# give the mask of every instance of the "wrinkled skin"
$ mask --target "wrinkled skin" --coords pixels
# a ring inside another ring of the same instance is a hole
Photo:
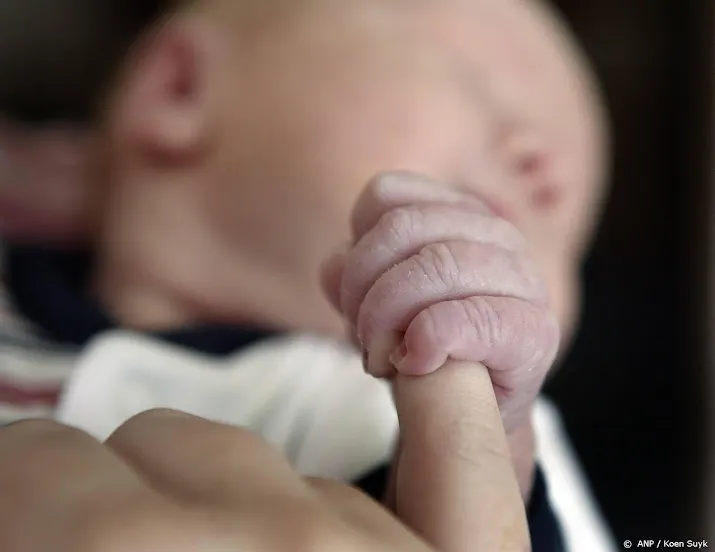
[[[389,376],[392,368],[405,375],[423,375],[433,372],[450,359],[484,363],[489,369],[508,432],[528,422],[531,406],[555,357],[559,342],[558,322],[549,309],[547,288],[529,254],[526,240],[512,224],[497,216],[473,193],[436,183],[415,175],[391,174],[374,179],[359,200],[352,216],[353,243],[346,253],[341,253],[329,260],[324,270],[325,288],[333,303],[346,317],[367,353],[366,368],[373,376]],[[391,345],[396,348],[391,351],[383,350]]]
[[[490,369],[511,441],[513,457],[526,459],[519,479],[526,490],[533,462],[527,414],[557,348],[558,332],[546,306],[551,307],[565,336],[571,331],[578,307],[578,267],[598,212],[605,166],[605,136],[596,87],[563,26],[539,2],[493,0],[400,2],[331,1],[243,3],[215,0],[170,19],[155,37],[127,61],[125,79],[110,101],[103,124],[106,159],[95,185],[105,187],[94,291],[109,312],[130,329],[164,329],[208,320],[273,325],[289,330],[340,334],[342,322],[324,301],[316,277],[318,266],[339,241],[350,238],[348,219],[353,208],[352,241],[346,258],[329,261],[325,282],[335,305],[367,349],[369,370],[378,375],[389,375],[391,357],[404,374],[423,374],[434,370],[449,357],[485,362]],[[365,181],[378,170],[409,170],[435,178],[399,192],[374,184],[364,191]]]
[[[566,335],[577,312],[578,266],[597,216],[605,165],[604,132],[595,88],[562,26],[536,1],[500,0],[398,2],[358,1],[263,2],[248,14],[240,11],[251,4],[214,0],[193,14],[178,14],[145,50],[128,61],[126,79],[106,115],[107,169],[93,184],[107,186],[107,212],[95,214],[102,222],[102,253],[95,282],[100,301],[126,326],[143,330],[212,319],[280,325],[284,329],[339,334],[342,322],[324,302],[315,276],[318,265],[339,241],[352,237],[346,252],[327,261],[323,281],[335,306],[367,350],[367,368],[377,376],[430,374],[449,357],[475,361],[449,390],[431,386],[439,400],[407,413],[397,397],[402,422],[420,420],[422,427],[401,425],[403,448],[396,461],[396,483],[410,471],[409,458],[418,458],[408,439],[423,433],[433,438],[432,455],[456,449],[450,468],[461,466],[470,447],[500,450],[473,433],[482,423],[479,409],[490,402],[468,385],[473,374],[485,374],[479,362],[488,367],[508,433],[509,455],[526,498],[534,462],[528,411],[556,352],[559,334],[550,307]],[[481,496],[485,482],[457,476],[451,481],[468,493],[451,495],[444,505],[447,511],[466,498],[491,504],[503,494]],[[400,169],[431,176],[376,180],[365,190],[365,181],[378,171]],[[405,508],[429,504],[440,489],[395,500]],[[419,378],[396,377],[396,381],[429,382],[447,370]],[[246,16],[256,17],[260,32],[247,32]],[[436,404],[459,406],[448,417]],[[477,467],[484,457],[467,456]]]

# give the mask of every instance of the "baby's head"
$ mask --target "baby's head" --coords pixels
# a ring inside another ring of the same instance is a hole
[[[473,188],[525,233],[546,276],[560,320],[568,328],[577,308],[579,263],[600,210],[607,161],[604,119],[594,82],[564,28],[537,0],[200,0],[176,6],[134,45],[106,101],[97,158],[97,181],[100,185],[97,292],[120,319],[137,327],[161,327],[200,321],[250,321],[311,330],[333,331],[339,324],[320,291],[317,268],[334,247],[349,237],[349,212],[368,179],[381,170],[408,170],[427,174],[445,182]]]

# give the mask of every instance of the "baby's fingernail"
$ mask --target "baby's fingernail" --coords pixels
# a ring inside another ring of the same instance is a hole
[[[367,365],[367,372],[373,376],[379,378],[389,377],[395,370],[394,365],[391,359],[391,354],[397,347],[402,340],[403,335],[399,332],[392,331],[379,335],[371,340],[367,349],[369,353]]]
[[[404,338],[396,349],[395,348],[389,358],[390,361],[396,369],[402,361],[407,355],[407,351],[405,343]]]

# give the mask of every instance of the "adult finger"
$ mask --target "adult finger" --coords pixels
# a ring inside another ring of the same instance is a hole
[[[401,452],[395,478],[395,507],[398,517],[442,552],[492,551],[499,552],[522,552],[530,548],[525,510],[510,457],[509,449],[488,370],[482,364],[448,361],[443,367],[430,375],[418,377],[395,376],[394,390],[401,430]]]
[[[429,552],[431,548],[398,520],[391,511],[359,490],[336,481],[316,478],[308,478],[308,484],[326,501],[330,504],[331,508],[352,526],[358,528],[373,537],[384,549],[393,551],[406,550],[413,552]]]
[[[94,527],[108,528],[104,521],[116,520],[134,511],[157,508],[162,501],[161,497],[144,484],[136,474],[97,441],[82,432],[47,421],[27,421],[0,429],[0,488],[2,492],[0,503],[0,550],[53,550],[59,552],[78,550],[81,544],[93,539]],[[123,523],[132,524],[124,518]]]
[[[230,508],[237,508],[261,496],[280,495],[297,503],[316,503],[315,498],[309,487],[295,473],[280,452],[256,435],[241,428],[217,423],[176,411],[157,409],[135,416],[113,433],[105,444],[122,457],[156,488],[180,500]]]
[[[213,512],[211,532],[216,539],[227,536],[235,550],[399,550],[420,552],[429,549],[411,533],[392,519],[386,510],[358,492],[336,483],[307,481],[295,473],[281,454],[263,440],[243,429],[207,421],[187,414],[166,410],[153,410],[132,418],[108,439],[107,445],[119,454],[155,488],[182,503],[202,507]]]

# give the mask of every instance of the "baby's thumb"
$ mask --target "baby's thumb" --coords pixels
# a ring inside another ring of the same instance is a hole
[[[337,311],[342,313],[341,298],[341,291],[344,269],[345,271],[345,259],[348,249],[348,244],[339,246],[323,263],[320,268],[320,280],[322,289],[330,303]]]

